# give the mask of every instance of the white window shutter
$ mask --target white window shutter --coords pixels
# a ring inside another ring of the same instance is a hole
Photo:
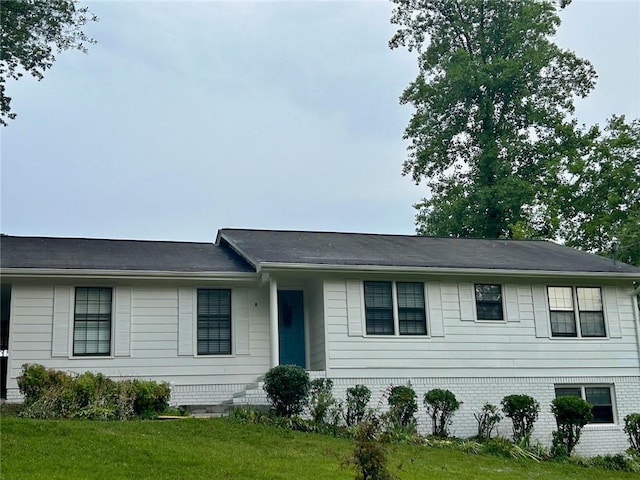
[[[231,293],[232,309],[231,307],[232,323],[231,327],[235,341],[235,354],[242,355],[246,355],[250,354],[250,340],[249,335],[250,331],[249,312],[249,290],[246,288],[234,288]]]
[[[550,330],[550,321],[545,293],[544,291],[545,287],[541,285],[533,285],[532,288],[533,299],[534,317],[536,337],[541,338],[548,338]]]
[[[459,291],[460,313],[462,321],[474,321],[473,308],[474,297],[473,288],[473,284],[469,282],[459,282],[458,287]]]
[[[427,291],[428,309],[427,316],[430,328],[429,334],[433,337],[444,337],[444,321],[440,282],[427,282]]]
[[[178,355],[194,355],[193,343],[194,323],[194,289],[189,287],[180,287],[178,290]]]
[[[503,291],[506,309],[506,320],[509,322],[520,322],[520,316],[517,287],[514,285],[503,285]]]
[[[610,338],[621,338],[622,336],[620,321],[618,300],[617,297],[617,288],[614,286],[607,286],[602,289],[602,291],[604,297],[603,308],[605,309],[604,314],[605,320],[607,327],[607,333]]]
[[[130,356],[131,342],[131,321],[132,295],[130,287],[115,287],[115,319],[114,352],[115,356],[124,357]]]
[[[73,308],[72,304],[73,298],[72,291],[73,287],[65,286],[54,286],[54,293],[53,325],[52,338],[52,349],[51,353],[52,357],[66,357],[70,355],[69,342],[69,332],[73,316]]]
[[[362,301],[363,297],[362,282],[354,280],[346,280],[346,287],[347,310],[348,332],[348,336],[363,336],[363,319],[364,313],[362,310]]]

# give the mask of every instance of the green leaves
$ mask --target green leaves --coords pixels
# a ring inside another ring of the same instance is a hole
[[[549,208],[546,201],[560,180],[557,164],[572,152],[575,124],[567,119],[574,111],[573,98],[585,96],[594,87],[595,71],[589,62],[557,47],[551,40],[559,23],[555,5],[548,1],[473,0],[465,1],[439,0],[393,0],[396,5],[391,21],[399,27],[389,45],[393,48],[405,46],[418,52],[419,75],[402,93],[401,102],[412,104],[416,110],[405,131],[405,137],[410,143],[402,172],[418,183],[425,179],[433,197],[418,204],[417,229],[424,234],[487,237],[513,237],[517,225],[519,232],[530,231],[536,236],[546,235],[554,229],[553,222],[547,222]]]
[[[86,45],[96,42],[82,31],[82,26],[91,21],[97,21],[97,17],[89,12],[86,7],[78,8],[75,0],[1,0],[0,7],[1,32],[0,37],[0,124],[7,126],[7,120],[15,118],[16,114],[12,112],[10,106],[11,98],[5,95],[5,84],[8,77],[17,80],[27,72],[39,80],[44,79],[44,72],[52,66],[55,59],[55,54],[70,49],[76,49],[86,53]]]

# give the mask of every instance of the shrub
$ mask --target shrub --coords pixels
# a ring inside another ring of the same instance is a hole
[[[625,425],[624,428],[624,432],[628,435],[631,448],[635,453],[640,455],[640,413],[633,413],[625,416],[624,421]]]
[[[459,408],[461,404],[450,390],[437,389],[433,389],[425,393],[424,398],[424,402],[427,412],[430,416],[432,421],[432,427],[433,435],[445,438],[448,436],[448,427],[450,426],[453,415]]]
[[[318,378],[310,381],[310,396],[309,405],[311,417],[315,423],[327,423],[327,415],[332,407],[336,404],[332,391],[333,385],[332,379]]]
[[[479,414],[473,414],[478,424],[478,430],[477,437],[482,440],[486,440],[490,438],[493,431],[502,418],[497,407],[491,404],[486,403]]]
[[[388,399],[388,403],[390,407],[389,412],[389,417],[394,427],[415,427],[415,420],[414,416],[418,408],[416,399],[418,399],[414,390],[411,386],[395,386],[391,388]]]
[[[576,396],[566,395],[554,399],[551,404],[551,410],[556,419],[558,430],[553,432],[553,445],[552,450],[555,456],[570,456],[573,450],[579,441],[582,429],[587,423],[593,419],[592,409],[592,405],[581,398]]]
[[[357,425],[365,418],[368,403],[371,397],[371,391],[366,385],[356,385],[347,389],[346,394],[346,409],[344,413],[344,419],[347,426],[350,427]]]
[[[74,377],[60,371],[49,369],[37,364],[24,364],[22,373],[18,379],[20,390],[25,397],[25,406],[20,415],[33,418],[81,418],[107,420],[133,418],[136,414],[146,418],[152,418],[167,408],[170,395],[169,384],[140,380],[128,380],[116,382],[99,373],[86,372]]]
[[[271,368],[266,374],[264,381],[264,389],[271,405],[277,415],[289,417],[301,413],[304,409],[310,386],[310,382],[308,374],[303,368],[295,365],[282,365]]]
[[[353,456],[347,461],[355,465],[356,471],[355,480],[392,480],[396,477],[388,470],[387,464],[388,447],[382,436],[381,420],[375,415],[371,415],[359,422],[355,430],[355,446]]]
[[[504,397],[501,403],[503,412],[512,420],[513,426],[513,438],[515,443],[527,440],[533,430],[534,424],[538,417],[539,409],[539,403],[533,398],[527,395],[510,395]]]

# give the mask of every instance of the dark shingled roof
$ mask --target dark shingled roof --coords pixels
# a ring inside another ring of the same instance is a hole
[[[578,272],[635,273],[640,276],[640,268],[617,262],[614,266],[612,260],[547,241],[478,239],[350,233],[229,229],[223,229],[219,231],[219,243],[228,242],[241,253],[260,263],[310,264],[356,266],[420,267],[463,269],[487,269]]]
[[[209,243],[96,239],[74,238],[23,237],[1,235],[0,240],[0,268],[71,269],[176,272],[252,272],[256,270],[227,248]]]

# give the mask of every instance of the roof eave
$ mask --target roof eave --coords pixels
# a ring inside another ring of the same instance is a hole
[[[208,280],[254,280],[260,277],[254,272],[236,272],[204,271],[200,272],[178,271],[157,271],[135,270],[111,270],[89,269],[67,269],[45,268],[4,268],[0,270],[1,277],[22,278],[112,278],[116,279],[120,278],[133,279],[183,280],[187,279]]]
[[[433,274],[458,276],[481,275],[489,275],[509,277],[534,277],[538,278],[547,277],[572,277],[626,279],[634,281],[640,281],[640,273],[624,272],[557,271],[545,270],[501,269],[473,268],[433,267],[363,265],[342,265],[274,262],[260,262],[262,270],[266,272],[287,270],[298,271],[304,270],[331,273],[343,273],[347,272],[358,273],[376,273],[374,272],[405,274]]]

